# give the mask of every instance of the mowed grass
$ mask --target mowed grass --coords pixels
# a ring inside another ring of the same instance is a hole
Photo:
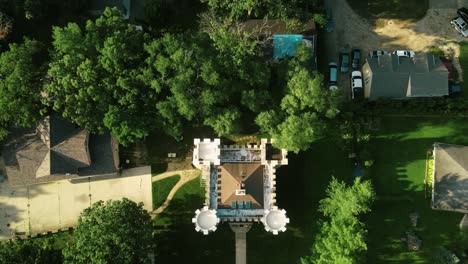
[[[164,202],[172,189],[177,183],[180,179],[180,175],[175,175],[152,183],[153,205],[153,209],[156,209],[155,210],[161,206]]]
[[[409,20],[416,20],[420,19],[425,16],[426,12],[429,7],[429,0],[391,0],[393,1],[385,0],[347,0],[349,4],[353,9],[357,13],[364,18],[374,20],[378,18],[398,19]]]
[[[320,216],[317,211],[318,201],[325,196],[325,190],[330,180],[332,175],[350,182],[352,174],[352,164],[347,155],[337,144],[327,141],[323,141],[313,144],[312,149],[299,155],[289,154],[289,165],[277,169],[277,205],[281,208],[285,209],[290,220],[287,231],[276,236],[265,231],[261,223],[255,224],[247,235],[247,258],[249,263],[296,263],[300,257],[309,254],[316,231],[316,222]],[[228,224],[220,224],[217,231],[207,236],[196,232],[191,221],[195,210],[203,207],[204,197],[204,189],[200,187],[200,179],[196,179],[181,187],[166,211],[155,220],[158,245],[156,251],[156,263],[235,263],[235,246],[234,235]]]
[[[455,144],[468,145],[468,119],[426,118],[396,118],[384,118],[374,141],[376,151],[375,158],[376,162],[370,173],[377,193],[378,199],[374,205],[372,213],[366,217],[369,231],[368,252],[368,263],[431,263],[432,252],[441,245],[445,246],[450,249],[457,246],[455,239],[459,232],[458,224],[462,217],[461,214],[432,210],[430,206],[430,197],[424,198],[425,153],[435,141]],[[405,232],[410,230],[414,230],[422,240],[422,250],[418,252],[411,252],[406,248],[406,244],[400,241]],[[420,218],[417,227],[413,229],[410,223],[409,214],[413,212],[419,212]]]

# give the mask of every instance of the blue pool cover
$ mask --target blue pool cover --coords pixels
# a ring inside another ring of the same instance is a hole
[[[277,59],[281,59],[287,56],[291,57],[295,55],[296,53],[297,44],[300,44],[302,41],[302,35],[290,34],[282,34],[280,35],[273,35],[274,53],[274,58]]]

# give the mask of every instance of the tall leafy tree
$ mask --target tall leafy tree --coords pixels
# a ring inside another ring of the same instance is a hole
[[[0,263],[5,264],[28,264],[32,263],[43,264],[58,264],[63,263],[63,257],[61,251],[53,248],[52,244],[47,242],[45,243],[37,243],[33,240],[4,241],[0,243]],[[51,241],[51,239],[44,239],[42,240]]]
[[[217,32],[212,35],[204,33],[192,35],[178,35],[166,34],[162,38],[154,40],[145,47],[150,56],[146,60],[149,68],[145,75],[148,84],[161,96],[161,100],[155,105],[167,124],[172,124],[170,134],[181,135],[179,130],[186,121],[210,126],[221,136],[239,131],[241,114],[249,110],[255,111],[259,109],[251,106],[257,95],[266,95],[260,91],[266,88],[269,75],[268,67],[260,67],[260,58],[256,51],[259,47],[245,47],[245,39],[239,40],[243,36],[235,35],[231,32],[219,36]],[[245,55],[244,60],[251,61],[247,64],[240,60],[241,54]],[[258,69],[249,69],[247,65],[252,65]],[[242,92],[256,89],[248,94]],[[230,39],[232,43],[228,44],[226,38]],[[256,103],[261,104],[262,99]]]
[[[44,68],[41,64],[42,59],[40,55],[42,48],[41,44],[33,40],[25,39],[23,44],[10,44],[9,49],[0,55],[0,139],[7,135],[7,127],[11,125],[23,127],[29,127],[35,124],[39,118],[42,107],[41,102],[41,78],[45,77],[45,72]]]
[[[76,23],[71,23],[62,28],[56,26],[53,30],[53,57],[48,73],[52,81],[45,86],[48,96],[45,102],[56,110],[75,123],[89,130],[99,132],[112,131],[123,145],[145,136],[156,126],[157,114],[155,107],[157,100],[157,94],[145,81],[145,67],[144,60],[146,56],[143,46],[149,36],[130,25],[122,18],[119,9],[108,9],[95,21],[87,21],[86,26],[83,30]]]
[[[275,144],[279,147],[285,148],[296,153],[302,150],[307,150],[314,141],[322,136],[327,128],[327,124],[339,113],[337,101],[334,94],[323,87],[323,76],[317,72],[311,72],[312,52],[307,46],[299,45],[296,56],[289,61],[287,79],[286,90],[285,94],[280,103],[280,107],[275,107],[258,115],[256,121],[262,131],[266,132],[276,139]]]
[[[359,215],[370,211],[370,206],[375,199],[375,195],[370,181],[361,181],[359,178],[355,180],[352,186],[347,186],[345,183],[333,178],[327,189],[327,197],[320,201],[319,211],[326,217],[325,221],[320,222],[320,230],[316,237],[312,250],[312,255],[301,259],[302,263],[333,264],[331,263],[347,264],[362,263],[362,254],[367,248],[366,240],[367,232],[365,225],[357,219]]]
[[[305,9],[310,6],[308,0],[202,0],[203,2],[207,2],[208,6],[219,13],[219,14],[228,15],[235,18],[244,18],[251,17],[262,18],[266,16],[273,18],[295,18],[302,17],[306,15]]]
[[[98,202],[83,211],[79,217],[78,224],[74,232],[74,239],[63,251],[65,263],[150,263],[148,254],[152,252],[154,244],[152,232],[153,230],[150,215],[143,208],[141,203],[137,204],[125,198],[119,201]]]

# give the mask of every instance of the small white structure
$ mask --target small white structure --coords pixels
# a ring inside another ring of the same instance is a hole
[[[270,210],[265,210],[264,217],[261,218],[261,222],[264,224],[266,232],[271,232],[275,235],[279,234],[277,233],[286,231],[286,226],[290,221],[288,217],[287,219],[286,212],[284,209],[280,210],[275,206]]]
[[[194,219],[193,217],[192,219],[192,223],[194,223],[196,227],[197,228],[195,228],[197,232],[203,232],[204,235],[209,235],[207,234],[211,231],[216,231],[217,227],[216,227],[220,220],[216,215],[216,210],[212,209],[211,210],[206,206],[200,210],[196,210]]]

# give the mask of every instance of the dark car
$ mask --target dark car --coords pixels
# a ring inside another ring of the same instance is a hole
[[[345,73],[349,71],[349,67],[350,59],[349,53],[345,52],[341,52],[340,55],[340,61],[341,65],[340,70],[342,73]]]
[[[457,10],[457,14],[464,20],[468,23],[468,9],[463,7]]]
[[[337,85],[338,77],[338,73],[337,64],[334,62],[330,62],[329,65],[329,89],[332,90],[336,90],[338,89]]]
[[[361,61],[361,51],[358,49],[353,49],[352,52],[352,68],[354,69],[358,69],[360,67]]]
[[[373,50],[375,51],[370,51],[369,53],[369,57],[374,58],[384,55],[388,54],[388,51],[380,50]]]

